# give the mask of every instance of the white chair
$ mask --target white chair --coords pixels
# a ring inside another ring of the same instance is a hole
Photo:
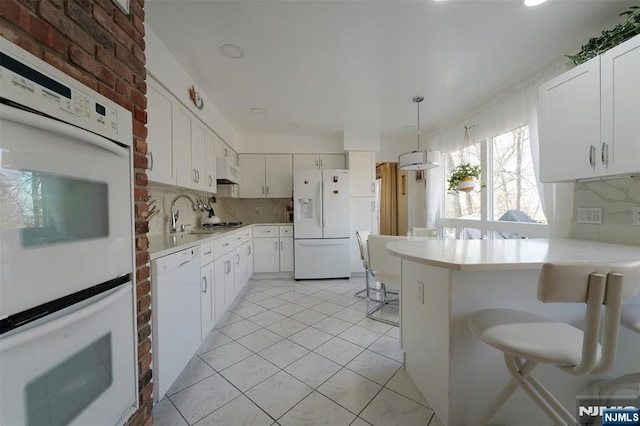
[[[606,381],[596,383],[593,387],[594,391],[601,396],[607,397],[614,393],[618,388],[625,388],[640,389],[640,372],[638,373],[632,373]],[[640,334],[640,305],[636,304],[630,304],[628,305],[623,305],[621,313],[621,324],[630,330]]]
[[[398,299],[389,299],[388,294],[398,295],[399,291],[390,290],[387,286],[393,286],[399,289],[400,285],[401,267],[401,263],[399,258],[392,255],[387,251],[386,244],[392,241],[406,240],[406,237],[374,235],[370,235],[367,242],[369,267],[376,282],[380,283],[380,289],[382,296],[375,307],[368,311],[367,316],[371,319],[396,326],[399,326],[399,322],[383,318],[373,316],[373,314],[383,308],[390,303],[398,303]]]
[[[556,425],[576,424],[577,420],[539,381],[529,374],[540,363],[553,365],[565,372],[574,375],[599,374],[608,370],[614,365],[620,319],[622,298],[637,296],[640,285],[640,260],[606,265],[582,264],[544,264],[541,270],[538,285],[538,299],[543,302],[586,303],[584,331],[570,325],[536,314],[508,309],[489,309],[476,312],[469,317],[468,324],[471,331],[487,344],[503,352],[507,369],[513,378],[496,398],[479,420],[479,424],[485,425],[518,387],[522,388]],[[602,330],[599,325],[602,316],[604,321]]]
[[[356,231],[356,236],[360,254],[361,261],[362,261],[365,272],[365,288],[355,293],[354,296],[358,297],[362,297],[361,294],[365,292],[365,298],[370,296],[369,276],[371,272],[369,266],[368,262],[367,245],[367,241],[372,232],[368,231]]]

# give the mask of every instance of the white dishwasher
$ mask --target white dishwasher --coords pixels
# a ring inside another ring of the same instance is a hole
[[[194,247],[153,260],[152,271],[153,364],[154,398],[156,402],[162,398],[192,357],[201,343],[200,319],[200,272],[199,247]]]

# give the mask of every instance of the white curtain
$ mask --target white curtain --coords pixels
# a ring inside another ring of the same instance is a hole
[[[529,124],[530,141],[535,173],[538,180],[538,187],[542,204],[549,226],[550,238],[565,238],[569,236],[572,215],[573,193],[573,184],[543,184],[539,182],[539,148],[537,111],[538,93],[538,86],[570,68],[570,63],[563,60],[493,99],[471,113],[451,121],[442,129],[427,139],[427,147],[446,153],[461,149],[463,144],[464,126],[473,126],[470,132],[470,145],[514,129],[525,124]],[[441,168],[430,170],[427,176],[427,227],[435,226],[442,208],[441,204],[444,188],[444,179]]]

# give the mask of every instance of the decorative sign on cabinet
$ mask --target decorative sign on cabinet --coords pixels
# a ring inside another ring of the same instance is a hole
[[[627,174],[640,171],[640,76],[640,39],[639,35],[580,65],[540,86],[539,99],[540,176],[542,182],[555,182]]]

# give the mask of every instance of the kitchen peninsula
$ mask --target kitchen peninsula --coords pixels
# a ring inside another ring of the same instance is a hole
[[[581,240],[565,240],[527,239],[523,240],[444,240],[392,242],[387,245],[388,251],[402,259],[401,340],[407,371],[443,423],[453,425],[471,425],[510,379],[500,352],[484,344],[467,329],[467,318],[473,312],[490,307],[506,307],[531,311],[580,326],[585,306],[581,304],[543,304],[537,300],[537,283],[539,268],[546,262],[602,262],[640,259],[640,247]],[[624,328],[620,332],[618,355],[615,368],[603,376],[571,376],[549,366],[539,366],[535,376],[556,395],[562,404],[572,411],[576,403],[576,395],[588,394],[588,385],[599,378],[616,376],[640,370],[640,337]],[[492,419],[491,424],[541,425],[551,423],[534,403],[519,389]]]

